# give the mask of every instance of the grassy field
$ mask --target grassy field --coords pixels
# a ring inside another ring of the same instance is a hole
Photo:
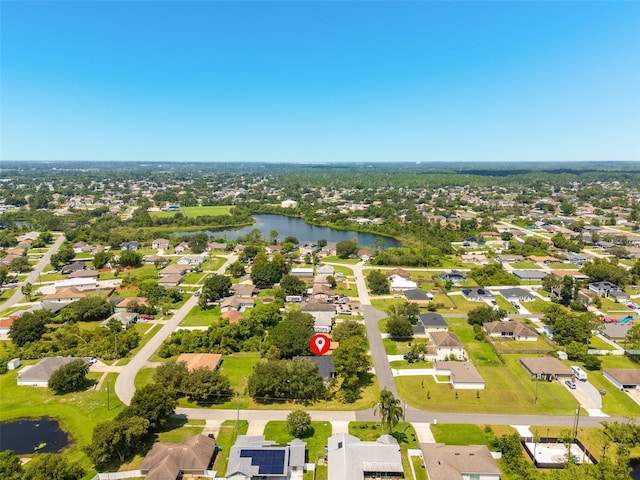
[[[408,449],[420,448],[416,433],[412,425],[407,422],[399,422],[393,429],[391,434],[398,442],[400,446],[405,478],[409,479],[413,478],[409,464],[409,460],[407,454]],[[349,422],[349,434],[350,434],[364,441],[374,441],[384,433],[381,423],[371,422],[357,422]]]
[[[520,262],[516,262],[511,264],[511,266],[515,269],[539,269],[543,268],[540,265],[530,261],[522,261]]]
[[[449,296],[449,300],[455,304],[455,309],[450,311],[452,313],[467,313],[472,310],[480,306],[487,305],[483,302],[473,302],[466,300],[461,294],[459,294]]]
[[[545,311],[551,303],[543,300],[537,297],[533,302],[527,302],[522,305],[531,312],[537,314],[544,314]]]
[[[218,321],[221,315],[219,306],[216,306],[207,310],[202,310],[200,306],[195,305],[179,325],[184,326],[208,326]]]
[[[488,435],[481,429],[479,425],[461,424],[433,424],[429,427],[437,443],[443,443],[449,445],[488,445]]]
[[[232,207],[230,206],[191,206],[189,207],[181,207],[179,211],[187,218],[191,218],[208,215],[209,216],[216,216],[229,214]],[[177,212],[151,212],[150,216],[167,217],[174,216]]]
[[[388,355],[400,355],[408,352],[411,348],[411,344],[416,343],[428,343],[428,339],[397,339],[385,338],[382,339],[385,351]]]
[[[319,458],[323,457],[325,453],[324,448],[327,445],[328,439],[332,432],[332,427],[330,422],[315,421],[311,423],[311,430],[304,436],[300,438],[306,442],[307,458],[307,463],[316,463]],[[265,439],[274,441],[280,445],[286,445],[295,438],[287,432],[286,421],[269,421],[266,425],[264,431]]]
[[[590,350],[591,349],[604,350],[612,350],[615,348],[610,345],[599,338],[595,336],[591,336],[590,338],[589,345]]]
[[[92,472],[91,463],[82,450],[82,447],[90,442],[93,430],[97,423],[109,420],[116,416],[122,409],[122,403],[110,392],[110,409],[107,411],[107,398],[104,386],[98,391],[90,389],[86,391],[61,395],[56,395],[47,388],[17,386],[16,379],[18,371],[10,371],[0,376],[0,421],[24,418],[39,418],[45,416],[54,418],[60,422],[61,428],[69,433],[72,439],[72,443],[65,451],[70,461],[79,464],[88,471]],[[114,385],[117,374],[111,373],[106,376],[110,385]],[[89,379],[97,381],[101,374],[97,373],[89,373]]]
[[[545,351],[550,351],[555,350],[548,343],[541,338],[539,338],[535,341],[526,341],[504,340],[492,341],[497,350],[500,352],[504,350],[533,350],[533,349]]]
[[[216,443],[218,447],[218,452],[216,456],[213,469],[220,473],[222,475],[226,473],[230,448],[233,446],[238,435],[246,435],[248,428],[248,422],[243,420],[236,425],[236,421],[228,420],[223,422],[216,438]]]
[[[226,261],[226,259],[222,257],[212,256],[201,265],[201,269],[204,271],[217,271]]]
[[[186,274],[183,277],[183,283],[186,284],[198,284],[203,281],[206,274],[207,273],[201,272],[194,272]]]
[[[346,259],[338,258],[340,257],[333,255],[335,256],[329,256],[322,259],[323,262],[330,263],[338,263],[348,265],[354,265],[360,262],[360,259],[354,258],[356,259]],[[341,270],[337,270],[338,267],[333,267],[336,268],[336,273],[337,272]],[[342,272],[346,274],[348,272]]]

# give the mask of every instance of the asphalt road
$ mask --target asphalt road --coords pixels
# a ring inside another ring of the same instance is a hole
[[[56,253],[65,240],[64,234],[60,234],[52,245],[35,266],[24,281],[19,283],[12,296],[1,305],[2,309],[7,309],[20,302],[20,301],[24,295],[21,292],[20,285],[27,283],[35,284],[43,270],[50,262],[52,255]]]

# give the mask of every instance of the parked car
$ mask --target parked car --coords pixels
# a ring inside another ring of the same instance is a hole
[[[565,383],[570,389],[576,389],[576,385],[573,381],[569,380],[566,380]]]
[[[145,314],[147,315],[143,315],[142,318],[144,320],[154,320],[154,316],[153,315]]]
[[[97,359],[95,357],[91,357],[88,362],[90,366],[91,366],[97,363]]]

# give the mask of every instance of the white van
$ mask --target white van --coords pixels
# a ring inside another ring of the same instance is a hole
[[[587,379],[587,374],[578,366],[570,366],[571,370],[575,378],[581,381],[586,381]]]

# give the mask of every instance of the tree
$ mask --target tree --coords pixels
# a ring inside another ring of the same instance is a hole
[[[39,340],[46,331],[45,323],[51,319],[52,315],[50,311],[46,309],[30,312],[26,312],[14,321],[9,331],[9,336],[15,345],[22,347],[28,343]]]
[[[21,292],[26,298],[27,302],[31,302],[31,297],[33,290],[33,286],[31,283],[27,282],[21,287]]]
[[[365,339],[361,337],[357,337],[353,336],[343,340],[333,354],[334,365],[336,374],[345,377],[351,374],[360,375],[367,372],[371,365],[371,360],[367,352],[368,348]]]
[[[593,371],[600,370],[602,363],[601,359],[598,356],[589,354],[585,357],[584,361],[584,365],[587,370]]]
[[[22,480],[23,469],[19,458],[13,454],[13,450],[4,450],[0,452],[0,478],[7,480]]]
[[[569,360],[584,361],[587,356],[588,345],[584,343],[580,343],[573,340],[570,344],[566,345],[565,349]]]
[[[102,251],[94,254],[94,257],[92,261],[94,268],[99,269],[103,268],[111,259],[112,255],[110,251]]]
[[[14,272],[18,272],[22,273],[31,271],[33,269],[29,263],[27,258],[23,256],[20,256],[11,261],[9,265],[9,269]]]
[[[374,413],[379,415],[382,423],[387,427],[387,433],[390,434],[395,426],[401,419],[404,420],[404,412],[401,406],[401,401],[395,398],[392,392],[391,392],[385,388],[381,391],[379,401],[374,406]]]
[[[209,238],[206,233],[200,232],[191,236],[188,243],[190,248],[194,254],[199,254],[205,251],[208,244]]]
[[[118,261],[119,266],[124,267],[132,267],[136,268],[141,266],[142,262],[142,256],[140,253],[130,250],[126,250],[121,252]]]
[[[608,259],[596,258],[591,262],[585,263],[580,271],[589,276],[591,282],[595,282],[608,281],[619,286],[627,285],[630,281],[631,277],[630,273],[623,267],[613,264]]]
[[[228,295],[232,284],[231,280],[228,276],[215,274],[210,276],[205,280],[202,293],[208,301],[216,301]]]
[[[487,305],[484,305],[477,307],[470,311],[467,316],[467,320],[468,324],[473,325],[478,325],[482,326],[484,323],[502,320],[506,316],[506,312],[501,309],[496,310]]]
[[[147,435],[149,427],[149,420],[136,416],[124,416],[113,420],[97,424],[93,431],[92,441],[85,449],[88,456],[95,465],[102,465],[116,458],[122,462],[128,456],[136,452],[142,443],[143,438]]]
[[[306,358],[299,360],[276,360],[262,361],[254,366],[254,370],[247,380],[247,389],[250,396],[256,400],[262,402],[285,399],[304,402],[317,400],[325,397],[326,389],[316,364]]]
[[[75,256],[72,246],[68,243],[65,242],[56,253],[52,255],[50,262],[54,269],[58,269],[62,266],[70,262]]]
[[[369,290],[374,294],[378,295],[383,294],[389,294],[389,281],[385,274],[378,270],[371,270],[367,276],[367,282]]]
[[[314,320],[312,315],[298,310],[293,310],[288,312],[283,320],[270,330],[265,346],[267,349],[270,345],[274,345],[280,350],[282,358],[291,358],[295,356],[309,354],[309,343],[313,335]]]
[[[560,345],[568,345],[575,341],[584,344],[588,344],[593,326],[593,314],[589,312],[577,314],[566,313],[555,320],[553,327],[553,335],[554,341]]]
[[[48,385],[56,394],[62,394],[75,391],[79,391],[85,388],[87,381],[86,376],[89,370],[88,364],[83,359],[77,359],[60,367],[53,372],[49,380]]]
[[[640,349],[640,323],[637,323],[627,332],[625,340],[627,343],[629,349],[634,350]]]
[[[337,243],[336,248],[336,255],[341,258],[348,258],[352,255],[355,255],[358,250],[358,246],[356,242],[352,240],[345,240]]]
[[[304,281],[297,277],[290,275],[284,275],[280,281],[280,287],[284,289],[287,295],[299,295],[303,294],[306,290],[306,285]]]
[[[24,467],[23,480],[41,480],[45,479],[58,480],[79,480],[85,473],[83,469],[77,464],[70,464],[64,455],[55,453],[46,453],[34,456]]]
[[[297,237],[289,235],[290,236],[286,236],[283,241],[285,243],[289,243],[295,246],[295,245],[299,245],[299,241]]]
[[[290,412],[287,417],[286,421],[289,434],[296,438],[301,438],[311,431],[311,418],[309,414],[303,410],[298,409]]]
[[[181,395],[184,390],[183,386],[189,374],[186,362],[169,361],[162,364],[154,370],[153,381],[165,388],[173,396]]]
[[[91,295],[80,299],[67,306],[62,310],[61,314],[63,321],[78,322],[76,321],[86,322],[104,320],[113,314],[114,308],[113,303],[106,299],[95,295]]]
[[[356,336],[357,337],[366,338],[366,331],[364,325],[358,322],[352,320],[349,320],[336,324],[332,331],[332,340],[338,342],[342,342],[348,338]]]
[[[170,415],[174,413],[177,403],[176,399],[167,392],[163,386],[154,383],[146,385],[140,389],[136,390],[129,407],[118,416],[132,417],[141,417],[147,419],[151,430],[155,430],[165,425]]]
[[[232,395],[229,378],[217,371],[205,367],[201,367],[195,369],[189,373],[184,382],[184,390],[188,398],[193,401],[200,402],[210,402],[230,399]]]
[[[245,274],[245,269],[243,264],[239,261],[234,261],[229,267],[229,271],[231,275],[235,278],[239,278]]]
[[[387,331],[391,337],[413,337],[413,327],[411,323],[408,319],[400,317],[390,317],[387,321]]]
[[[2,265],[0,265],[0,286],[4,285],[9,276],[9,270],[6,266]]]

